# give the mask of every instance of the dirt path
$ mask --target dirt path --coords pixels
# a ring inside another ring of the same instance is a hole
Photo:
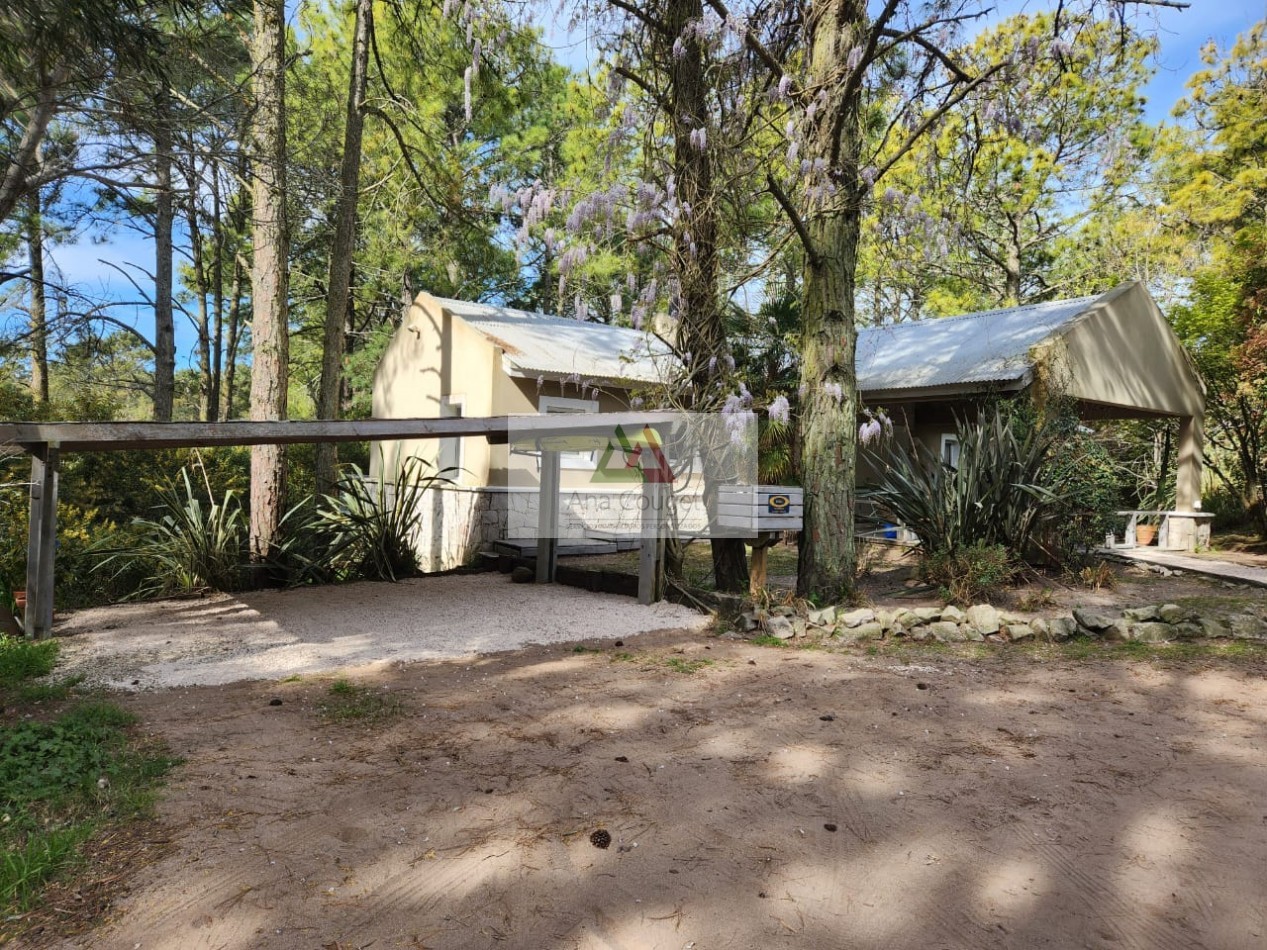
[[[328,695],[328,680],[176,689],[137,694],[126,701],[186,759],[160,807],[175,850],[139,874],[107,926],[66,946],[117,948],[772,948],[1259,948],[1267,944],[1267,687],[1262,670],[1163,668],[1139,662],[1040,662],[1017,653],[983,661],[936,655],[907,664],[890,658],[770,648],[687,635],[655,635],[583,653],[555,645],[467,662],[414,663],[364,679],[403,702],[403,716],[378,726],[327,724],[314,710]],[[605,850],[590,842],[598,829],[612,837]]]

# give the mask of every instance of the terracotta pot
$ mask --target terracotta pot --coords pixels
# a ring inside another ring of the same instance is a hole
[[[1154,525],[1136,525],[1136,541],[1139,546],[1148,546],[1156,543],[1158,531],[1158,526]]]
[[[13,592],[16,607],[20,610],[25,610],[26,602],[26,591],[23,590]]]

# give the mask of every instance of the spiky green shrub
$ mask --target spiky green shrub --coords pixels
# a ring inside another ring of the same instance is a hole
[[[97,568],[118,576],[129,575],[139,578],[131,597],[158,596],[205,590],[234,591],[244,585],[249,525],[238,494],[228,489],[218,498],[204,476],[205,493],[195,490],[188,466],[181,469],[175,482],[162,490],[154,518],[135,518],[128,530],[109,539],[101,548]]]
[[[867,452],[880,477],[877,485],[863,493],[892,519],[916,533],[926,556],[941,552],[953,552],[975,545],[1001,545],[1018,556],[1027,554],[1036,529],[1064,496],[1043,481],[1044,468],[1056,438],[1050,426],[1030,420],[1000,404],[984,408],[976,420],[961,420],[957,426],[960,454],[958,469],[952,468],[921,443],[889,442],[885,454]]]
[[[312,557],[313,570],[340,580],[362,579],[394,581],[417,573],[418,561],[414,543],[424,515],[423,504],[427,490],[450,481],[447,472],[427,473],[427,463],[411,457],[400,468],[393,479],[370,480],[356,464],[345,467],[336,493],[321,497],[306,531],[314,547]]]

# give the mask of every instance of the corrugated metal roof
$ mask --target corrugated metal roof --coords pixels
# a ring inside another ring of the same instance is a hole
[[[654,335],[632,329],[465,301],[435,298],[444,309],[463,320],[502,348],[507,371],[517,375],[563,377],[577,375],[583,379],[618,382],[657,383],[665,378],[674,359],[668,347]]]
[[[1031,369],[1030,350],[1088,311],[1101,297],[1091,296],[860,330],[855,359],[859,390],[865,392],[964,386],[974,384],[1025,384]]]

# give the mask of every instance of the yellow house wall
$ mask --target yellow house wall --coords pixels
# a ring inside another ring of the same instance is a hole
[[[471,417],[498,415],[494,405],[494,378],[501,375],[500,351],[466,323],[443,310],[429,294],[420,294],[409,308],[375,372],[373,391],[373,413],[376,418],[440,418],[441,397],[461,397],[464,416]],[[417,457],[434,466],[440,449],[440,439],[424,439],[381,443],[381,451],[372,453],[372,473],[395,472],[406,457]],[[486,485],[490,463],[490,447],[484,438],[475,437],[462,439],[462,471],[456,480],[462,485]]]

